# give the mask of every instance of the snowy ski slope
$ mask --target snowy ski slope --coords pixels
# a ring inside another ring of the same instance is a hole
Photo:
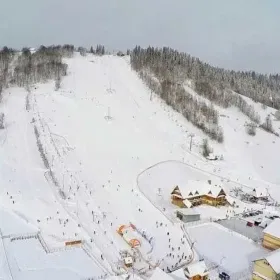
[[[223,155],[224,161],[208,162],[199,154],[199,146],[205,135],[168,107],[150,92],[130,67],[128,57],[105,56],[101,57],[90,56],[84,57],[76,54],[74,58],[65,60],[69,66],[69,74],[63,79],[61,89],[54,91],[54,82],[34,86],[29,94],[24,89],[14,88],[7,89],[0,109],[6,114],[6,129],[0,132],[0,205],[5,208],[3,216],[14,215],[34,229],[40,231],[48,245],[54,248],[63,247],[65,241],[80,239],[86,241],[92,253],[94,263],[109,275],[123,272],[119,251],[128,250],[132,253],[128,245],[117,232],[119,226],[131,223],[136,226],[143,244],[150,240],[151,250],[146,245],[133,252],[138,256],[137,266],[139,270],[158,265],[162,268],[171,267],[192,259],[193,253],[179,225],[172,222],[159,210],[138,190],[137,178],[140,173],[149,167],[161,161],[172,160],[183,161],[197,169],[184,169],[184,176],[198,180],[217,175],[251,187],[258,186],[268,187],[272,195],[280,200],[280,174],[277,170],[280,163],[280,158],[277,154],[280,148],[280,139],[259,129],[255,137],[247,136],[243,125],[248,119],[235,108],[225,109],[218,108],[221,115],[220,122],[225,132],[225,143],[221,145],[211,142],[216,154]],[[159,178],[153,182],[164,182],[166,177],[168,181],[179,172],[176,164],[169,164],[170,169],[158,174]],[[42,145],[44,153],[49,163],[49,169],[44,165],[38,149],[38,141]],[[254,104],[264,119],[267,113],[274,110],[268,108],[265,112],[259,104]],[[189,151],[190,133],[195,133],[192,152]],[[152,192],[161,187],[149,181],[148,187],[153,188]],[[13,230],[13,234],[21,234],[16,221]],[[6,267],[3,253],[0,249],[1,265]],[[56,185],[50,178],[48,169],[52,170]],[[166,256],[174,247],[174,258]],[[37,141],[34,132],[35,126],[40,136]],[[280,126],[279,122],[273,121],[274,127]],[[69,267],[69,271],[73,261],[69,256]],[[48,269],[55,271],[55,267],[50,265]],[[39,273],[34,267],[34,275]],[[91,276],[100,276],[101,272]]]

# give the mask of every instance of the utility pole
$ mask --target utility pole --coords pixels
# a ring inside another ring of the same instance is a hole
[[[190,141],[190,152],[192,149],[192,145],[194,134],[190,134],[189,137],[191,138]]]

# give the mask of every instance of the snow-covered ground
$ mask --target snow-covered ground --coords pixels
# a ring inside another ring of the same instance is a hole
[[[170,204],[170,188],[188,180],[217,180],[228,191],[237,185],[249,189],[258,186],[267,187],[274,198],[280,200],[279,156],[274,152],[280,149],[280,139],[259,129],[255,138],[245,134],[244,123],[248,119],[234,108],[220,110],[220,120],[225,132],[225,144],[211,143],[216,154],[223,155],[224,161],[209,162],[200,155],[200,144],[205,135],[152,94],[152,101],[150,92],[130,67],[128,58],[111,56],[96,57],[90,55],[84,58],[77,54],[74,58],[65,60],[69,66],[69,73],[62,81],[61,89],[54,91],[54,82],[33,86],[29,95],[24,89],[10,88],[6,90],[0,108],[5,114],[6,129],[0,131],[0,204],[4,209],[0,214],[0,228],[4,234],[22,234],[40,231],[49,248],[62,248],[65,241],[82,240],[88,244],[95,262],[111,275],[124,271],[119,251],[126,250],[136,257],[137,267],[147,269],[159,264],[161,268],[173,269],[192,259],[193,253],[179,224],[174,222],[173,217],[165,212],[164,208],[174,211],[175,207]],[[117,232],[118,228],[133,222],[139,232],[140,243],[148,244],[147,250],[133,250]],[[200,207],[201,216],[225,216],[228,209],[217,209]],[[18,241],[5,249],[11,254],[29,243],[34,253],[38,248],[32,242],[22,243]],[[74,269],[72,255],[61,259],[63,266]],[[194,134],[192,152],[189,152],[190,133]],[[14,224],[6,225],[10,215],[17,219]],[[46,261],[45,265],[57,269],[53,261]],[[60,279],[62,274],[60,269],[57,278],[52,273],[52,279]],[[160,162],[166,162],[153,168],[147,169]],[[23,222],[29,230],[21,230]],[[22,267],[29,268],[29,263],[22,263]],[[3,270],[7,270],[7,264],[2,262]],[[1,252],[0,256],[4,261],[5,257]],[[239,209],[243,212],[244,205]],[[42,264],[38,263],[37,270]],[[68,274],[62,276],[67,279]]]
[[[136,187],[136,178],[141,171],[155,162],[169,158],[180,159],[182,148],[172,144],[172,138],[169,134],[170,129],[175,128],[175,133],[184,140],[182,129],[169,119],[168,113],[161,109],[161,105],[150,102],[145,87],[130,68],[126,60],[113,57],[99,57],[87,59],[78,56],[69,60],[70,74],[63,81],[62,90],[55,92],[53,83],[35,86],[29,96],[23,89],[11,88],[6,92],[2,106],[6,116],[6,129],[1,132],[1,186],[1,204],[10,211],[15,211],[28,222],[39,229],[50,247],[62,247],[65,241],[79,239],[85,240],[92,245],[94,255],[111,272],[120,266],[120,250],[131,250],[128,245],[116,231],[121,226],[131,222],[152,241],[152,251],[139,256],[139,252],[134,252],[147,267],[160,263],[161,268],[174,266],[183,256],[185,261],[191,260],[192,252],[186,240],[182,243],[184,233],[178,225],[174,225],[141,194]],[[39,132],[39,139],[52,171],[57,181],[58,187],[50,182],[48,166],[44,165],[37,146],[34,128]],[[174,249],[174,257],[166,257],[167,252],[171,251],[171,242]],[[62,198],[59,189],[65,193],[66,199]],[[27,99],[30,107],[26,110]],[[164,126],[169,122],[169,128]]]
[[[38,239],[33,238],[25,240],[21,240],[11,241],[4,238],[5,247],[8,252],[8,257],[13,274],[18,279],[51,279],[51,275],[56,275],[57,271],[64,280],[67,275],[67,279],[78,279],[105,276],[106,273],[80,248],[76,248],[65,250],[66,249],[60,251],[48,254],[44,251]]]
[[[216,223],[207,223],[187,228],[188,232],[196,250],[197,250],[201,257],[203,257],[207,260],[217,264],[222,271],[223,269],[233,275],[238,273],[245,274],[251,265],[253,260],[266,254],[267,254],[267,250],[257,245],[251,240]]]

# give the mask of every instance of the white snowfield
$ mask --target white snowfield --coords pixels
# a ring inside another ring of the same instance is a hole
[[[10,234],[22,234],[40,232],[48,247],[58,249],[55,256],[44,255],[39,246],[37,239],[10,242],[8,237],[0,239],[0,270],[4,279],[73,279],[95,278],[128,273],[121,261],[120,251],[127,250],[136,256],[136,266],[140,272],[155,267],[172,270],[192,260],[193,253],[181,227],[165,216],[161,209],[154,206],[143,194],[149,198],[149,192],[155,195],[160,187],[167,199],[170,188],[182,179],[201,180],[226,178],[253,187],[257,185],[268,187],[271,194],[280,199],[280,176],[278,170],[280,159],[276,152],[280,147],[279,138],[259,130],[254,138],[247,136],[243,124],[247,118],[234,109],[220,110],[229,117],[220,118],[225,131],[225,143],[221,145],[211,142],[216,153],[224,156],[224,161],[208,162],[200,156],[199,146],[205,135],[168,107],[149,91],[131,68],[127,57],[104,56],[100,57],[91,56],[83,57],[77,54],[68,60],[69,72],[58,91],[54,91],[54,82],[33,86],[29,95],[24,89],[10,88],[5,91],[3,102],[0,106],[6,117],[6,128],[0,131],[0,203],[5,209],[0,216],[7,220],[11,214],[17,218],[10,226],[0,221],[0,229]],[[118,228],[129,223],[135,225],[142,244],[150,244],[143,250],[133,250],[117,232]],[[154,164],[174,159],[163,172],[157,168],[154,179],[144,178],[140,187],[136,185],[139,174]],[[62,251],[57,248],[65,248],[65,241],[82,240],[87,251],[80,249]],[[38,149],[39,144],[48,164],[44,165]],[[189,151],[190,133],[194,133],[192,152]],[[191,166],[179,167],[178,161],[183,161]],[[28,225],[26,232],[21,230],[22,221]],[[10,264],[17,260],[20,270]],[[30,255],[31,262],[26,259],[26,250]],[[39,137],[35,138],[34,127]],[[50,176],[51,169],[54,179]]]

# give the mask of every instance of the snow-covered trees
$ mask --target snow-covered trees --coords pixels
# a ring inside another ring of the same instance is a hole
[[[86,56],[87,52],[87,49],[83,47],[80,46],[78,49],[78,53],[79,52],[81,56]]]
[[[95,53],[98,55],[104,55],[105,53],[105,47],[102,45],[97,45]]]
[[[218,105],[226,108],[231,106],[235,106],[244,114],[249,117],[252,122],[258,123],[260,122],[260,118],[259,114],[255,111],[254,107],[246,102],[244,98],[228,89],[224,89],[226,88],[224,86],[220,84],[219,87],[214,87],[210,82],[202,81],[198,80],[200,81],[195,81],[195,89],[197,93],[208,99]]]
[[[267,116],[264,122],[261,126],[265,131],[272,133],[274,133],[274,128],[273,130],[272,122],[270,116],[271,115],[267,115]]]
[[[226,107],[233,105],[227,104],[231,99],[232,94],[227,94],[229,89],[234,91],[242,95],[252,98],[253,100],[275,108],[280,109],[280,81],[280,75],[265,75],[252,72],[231,71],[209,65],[187,54],[168,48],[159,49],[151,47],[144,49],[138,46],[133,51],[131,57],[131,62],[134,69],[139,70],[148,65],[153,67],[156,76],[165,76],[169,73],[171,76],[175,73],[180,73],[181,78],[179,79],[178,84],[187,78],[193,80],[195,85],[195,89],[198,93],[208,97],[206,98]]]
[[[63,63],[62,59],[65,54],[67,57],[71,56],[72,48],[69,44],[62,47],[60,46],[53,46],[49,47],[41,46],[36,52],[32,53],[26,48],[23,49],[21,55],[18,56],[15,67],[13,76],[12,83],[21,86],[28,86],[31,84],[39,82],[44,82],[48,80],[53,79],[60,81],[61,77],[67,75],[67,64]]]
[[[203,140],[203,141],[201,145],[202,153],[202,154],[205,158],[209,156],[212,151],[211,147],[209,145],[208,139],[206,138],[204,139]]]
[[[59,74],[55,79],[55,91],[58,91],[60,89],[61,85],[61,77]]]
[[[246,131],[248,135],[255,136],[256,134],[256,124],[252,122],[248,124],[245,124]]]
[[[255,110],[253,105],[249,104],[247,100],[242,95],[249,97],[253,100],[275,108],[280,109],[280,75],[264,75],[253,72],[241,72],[229,71],[221,68],[213,67],[206,63],[202,62],[198,59],[169,48],[163,48],[161,49],[150,47],[146,49],[136,46],[131,53],[131,67],[138,72],[142,78],[152,91],[159,95],[166,103],[185,116],[188,120],[208,134],[211,138],[221,142],[223,141],[223,132],[218,123],[218,115],[214,107],[190,94],[184,88],[183,83],[188,80],[192,81],[192,86],[198,94],[218,105],[226,108],[232,106],[236,107],[251,120],[252,125],[246,126],[246,131],[251,135],[256,134],[256,127],[260,122],[260,116]],[[274,132],[269,119],[261,126],[267,131]]]
[[[182,115],[196,126],[205,132],[211,138],[219,142],[223,142],[224,138],[222,129],[218,123],[219,118],[218,113],[213,106],[209,105],[203,101],[199,100],[186,91],[182,84],[186,77],[182,68],[181,70],[180,57],[178,62],[171,52],[166,48],[160,50],[149,48],[145,50],[138,47],[136,47],[131,54],[131,65],[138,72],[149,88],[157,94],[170,106],[175,110],[181,113]]]
[[[5,116],[4,113],[0,113],[0,129],[4,129],[5,128],[4,123]]]
[[[236,100],[234,104],[236,106],[240,109],[240,111],[250,118],[251,121],[256,123],[259,124],[260,122],[260,116],[255,110],[253,106],[248,104],[241,96],[235,96],[236,98]]]
[[[90,50],[91,55],[92,54],[95,54],[95,51],[91,45]]]
[[[2,92],[4,88],[8,86],[8,76],[11,62],[14,56],[15,51],[6,47],[5,47],[1,50],[0,51],[0,103],[2,99]]]

